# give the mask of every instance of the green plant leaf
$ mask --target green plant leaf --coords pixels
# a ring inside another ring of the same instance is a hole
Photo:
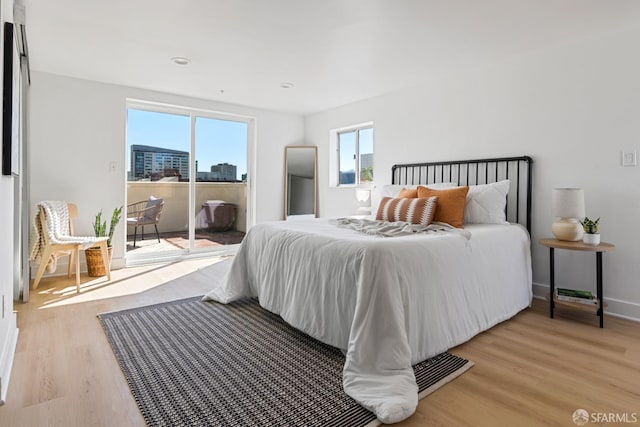
[[[112,238],[116,227],[120,220],[122,216],[123,206],[119,207],[120,208],[115,208],[112,214],[111,219],[107,233],[107,221],[102,219],[102,209],[96,214],[95,219],[93,223],[94,232],[96,237],[108,237],[107,246],[111,246]]]

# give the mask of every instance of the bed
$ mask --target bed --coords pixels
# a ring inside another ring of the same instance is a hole
[[[225,303],[244,297],[257,297],[264,308],[277,314],[293,326],[321,341],[344,350],[346,357],[342,380],[345,392],[374,413],[384,423],[399,422],[412,414],[417,406],[417,388],[411,365],[462,343],[529,306],[532,298],[532,281],[529,231],[531,223],[531,158],[519,157],[400,165],[392,168],[392,185],[401,186],[444,184],[448,182],[480,187],[508,180],[503,224],[465,224],[464,232],[417,233],[391,238],[366,235],[355,230],[336,227],[335,221],[320,218],[289,222],[281,221],[258,224],[249,230],[223,283],[203,297]]]

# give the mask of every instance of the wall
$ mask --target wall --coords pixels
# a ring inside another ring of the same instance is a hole
[[[14,177],[0,175],[0,291],[0,404],[5,403],[18,334],[15,314],[13,310],[13,302],[14,296],[13,291],[14,281],[13,274],[15,258],[14,251]],[[12,21],[13,11],[13,1],[2,1],[0,12],[0,27],[4,28],[4,21]],[[4,46],[4,33],[1,31],[0,46]],[[2,70],[0,70],[0,82],[2,77]],[[1,129],[2,124],[0,122],[0,135],[2,134]]]
[[[375,183],[390,183],[391,166],[396,163],[521,155],[525,154],[534,157],[533,262],[535,291],[539,296],[548,288],[548,250],[536,243],[539,239],[550,235],[551,216],[550,211],[551,189],[557,187],[580,187],[585,189],[588,216],[601,217],[602,240],[616,244],[615,252],[604,255],[604,292],[609,304],[608,312],[640,320],[640,288],[637,283],[640,272],[637,217],[640,213],[640,167],[621,167],[621,151],[640,149],[640,78],[640,56],[636,55],[639,26],[521,56],[481,69],[471,69],[436,79],[422,86],[401,91],[309,116],[305,120],[306,143],[318,145],[320,215],[325,216],[351,215],[356,205],[354,189],[329,188],[329,130],[369,121],[374,121],[375,143]],[[595,255],[556,250],[556,280],[562,286],[595,290]]]
[[[33,71],[31,94],[31,139],[30,144],[31,188],[31,207],[41,200],[69,200],[78,203],[80,215],[75,224],[77,233],[92,234],[91,220],[99,209],[109,212],[115,207],[125,204],[125,175],[126,99],[130,98],[255,117],[257,171],[253,181],[256,191],[256,222],[278,219],[282,217],[284,174],[284,145],[301,144],[303,137],[303,118],[299,116],[154,92],[146,90],[88,81]],[[114,266],[123,266],[124,246],[124,221],[114,235]],[[117,161],[117,171],[109,172],[110,161]],[[59,270],[63,272],[66,266],[60,265]]]
[[[13,251],[14,221],[13,215],[14,209],[14,186],[12,177],[0,175],[0,214],[0,263],[0,404],[5,401],[17,336],[16,317],[13,311],[13,271],[14,255]]]

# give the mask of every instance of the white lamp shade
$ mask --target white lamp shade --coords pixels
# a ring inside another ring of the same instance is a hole
[[[584,193],[583,189],[575,188],[557,188],[552,190],[552,214],[554,217],[569,218],[585,218],[585,210]]]
[[[359,202],[363,203],[369,200],[370,196],[370,190],[366,189],[357,189],[356,192],[356,198]]]

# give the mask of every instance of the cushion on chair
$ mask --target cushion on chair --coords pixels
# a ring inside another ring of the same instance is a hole
[[[163,199],[161,198],[157,198],[153,196],[150,196],[147,202],[146,208],[147,208],[159,205],[163,202]]]
[[[163,203],[163,199],[161,198],[157,198],[153,196],[150,196],[147,202],[146,208],[148,209],[149,208],[158,206],[162,204]],[[150,209],[149,211],[145,212],[144,219],[144,221],[150,221],[155,222],[157,216],[158,210],[156,209]]]

